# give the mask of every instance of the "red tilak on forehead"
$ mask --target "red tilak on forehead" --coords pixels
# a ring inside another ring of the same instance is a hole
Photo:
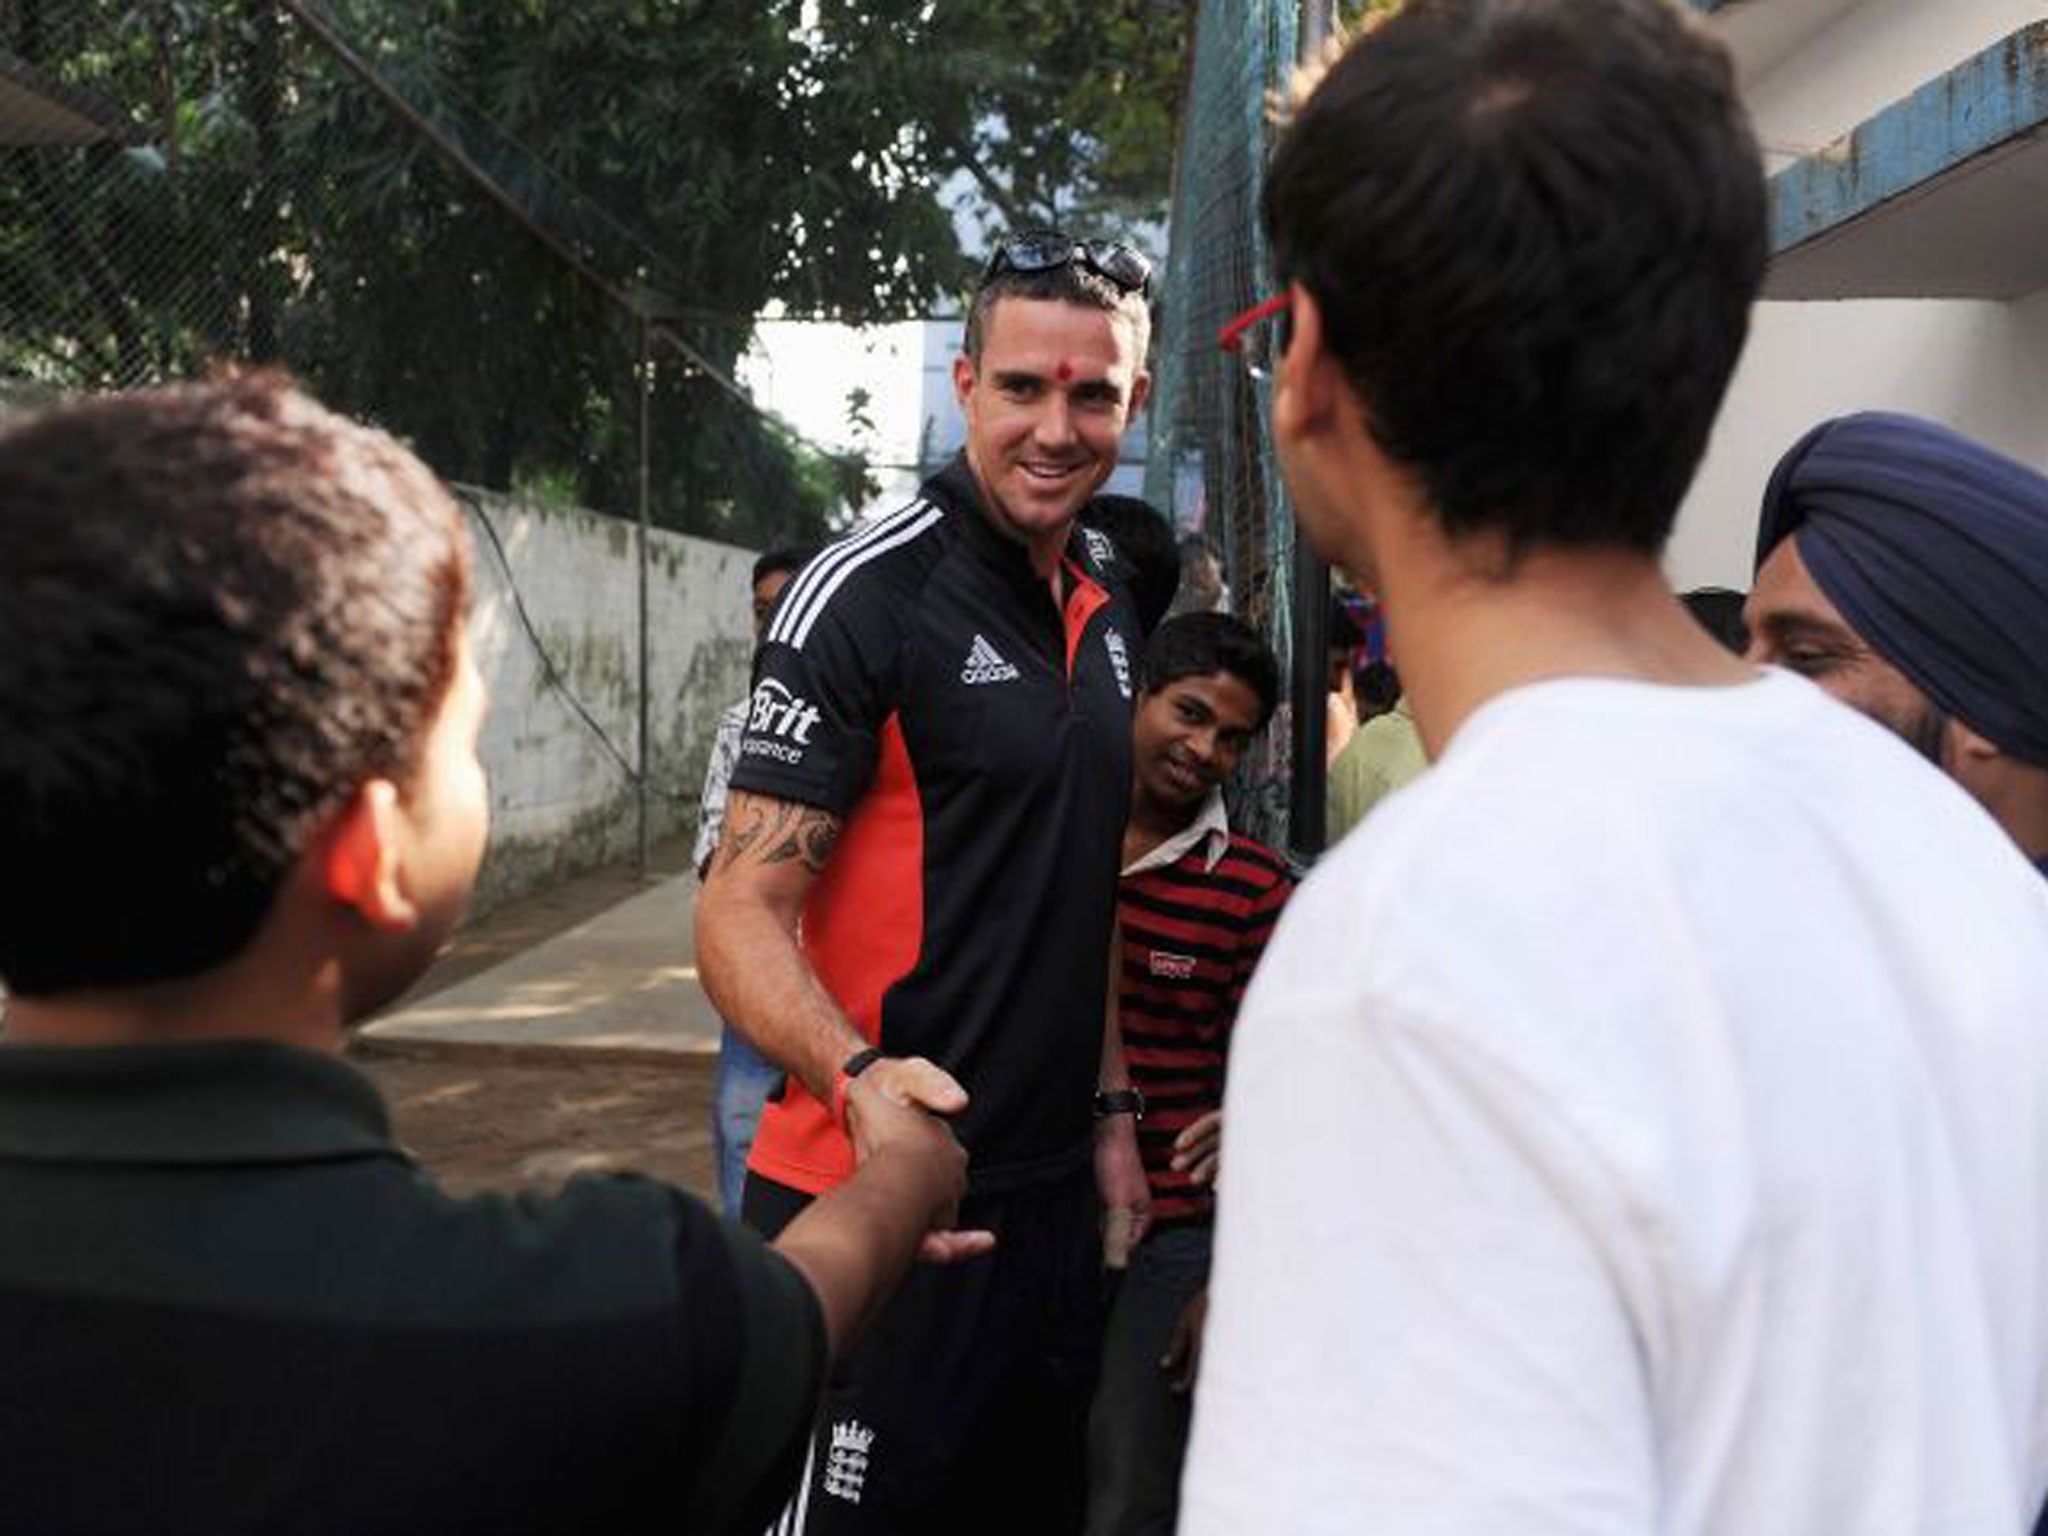
[[[1070,380],[1073,376],[1074,370],[1069,363],[1062,361],[1057,366],[1056,375],[1059,381],[1064,382]]]

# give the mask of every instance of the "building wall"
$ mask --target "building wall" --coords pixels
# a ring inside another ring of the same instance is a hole
[[[490,699],[479,749],[491,783],[492,833],[475,905],[479,910],[607,861],[630,857],[637,845],[636,795],[630,775],[597,734],[601,730],[629,765],[637,759],[637,559],[632,525],[579,510],[465,490],[475,541],[477,582],[471,634]],[[650,834],[694,831],[699,790],[719,712],[746,690],[752,648],[748,582],[753,552],[657,530],[650,544]],[[561,674],[551,679],[543,650]],[[592,717],[583,720],[568,694]]]
[[[2017,304],[1973,301],[1887,300],[1759,303],[1753,316],[1751,335],[1701,468],[1679,517],[1665,565],[1675,585],[1748,588],[1758,510],[1765,485],[1776,461],[1806,430],[1829,417],[1863,409],[1899,410],[1941,421],[2031,464],[2048,467],[2048,291]]]
[[[1784,450],[1823,418],[1859,409],[1898,409],[1937,419],[2029,463],[2048,469],[2048,289],[2014,302],[1935,300],[1766,301],[1757,306],[1748,343],[1701,470],[1681,512],[1666,564],[1675,585],[1749,586],[1757,511],[1769,472]],[[1734,0],[1712,19],[1737,50],[1746,94],[1771,169],[1820,147],[2042,14],[2040,0]],[[1825,23],[1778,53],[1786,38],[1799,39],[1801,11]]]
[[[1782,56],[1762,49],[1745,67],[1744,93],[1772,170],[1793,156],[1815,151],[1883,108],[2043,15],[2040,0],[1860,0],[1843,7],[1838,0],[1740,0],[1715,19],[1723,18],[1740,57],[1748,11],[1762,24],[1773,9],[1833,18]]]

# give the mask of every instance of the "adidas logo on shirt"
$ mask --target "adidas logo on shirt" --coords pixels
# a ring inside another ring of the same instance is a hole
[[[977,633],[963,667],[961,679],[965,684],[978,685],[1018,679],[1021,675],[1017,668],[1004,660],[985,637]]]

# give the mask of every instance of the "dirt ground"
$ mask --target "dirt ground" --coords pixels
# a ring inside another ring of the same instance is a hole
[[[452,1192],[551,1184],[587,1169],[618,1167],[644,1171],[716,1199],[709,1117],[711,1061],[701,1056],[660,1064],[632,1061],[533,1059],[512,1051],[420,1054],[358,1043],[349,1058],[376,1081],[391,1107],[399,1140]],[[594,915],[644,888],[631,865],[605,868],[496,909],[466,925],[406,1000],[429,996]],[[688,850],[679,840],[655,846],[649,866],[655,877],[686,869]]]

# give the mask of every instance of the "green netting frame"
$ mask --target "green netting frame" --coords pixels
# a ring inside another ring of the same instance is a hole
[[[1156,361],[1156,390],[1146,488],[1148,500],[1171,511],[1177,528],[1205,532],[1221,549],[1235,610],[1267,636],[1287,676],[1292,666],[1294,525],[1269,438],[1267,391],[1217,346],[1217,332],[1229,319],[1273,291],[1269,255],[1258,213],[1271,127],[1267,101],[1284,88],[1298,55],[1298,0],[1203,0],[1196,22],[1195,55],[1181,131]],[[1290,728],[1284,708],[1261,748],[1244,766],[1231,801],[1234,821],[1251,836],[1286,847]]]

